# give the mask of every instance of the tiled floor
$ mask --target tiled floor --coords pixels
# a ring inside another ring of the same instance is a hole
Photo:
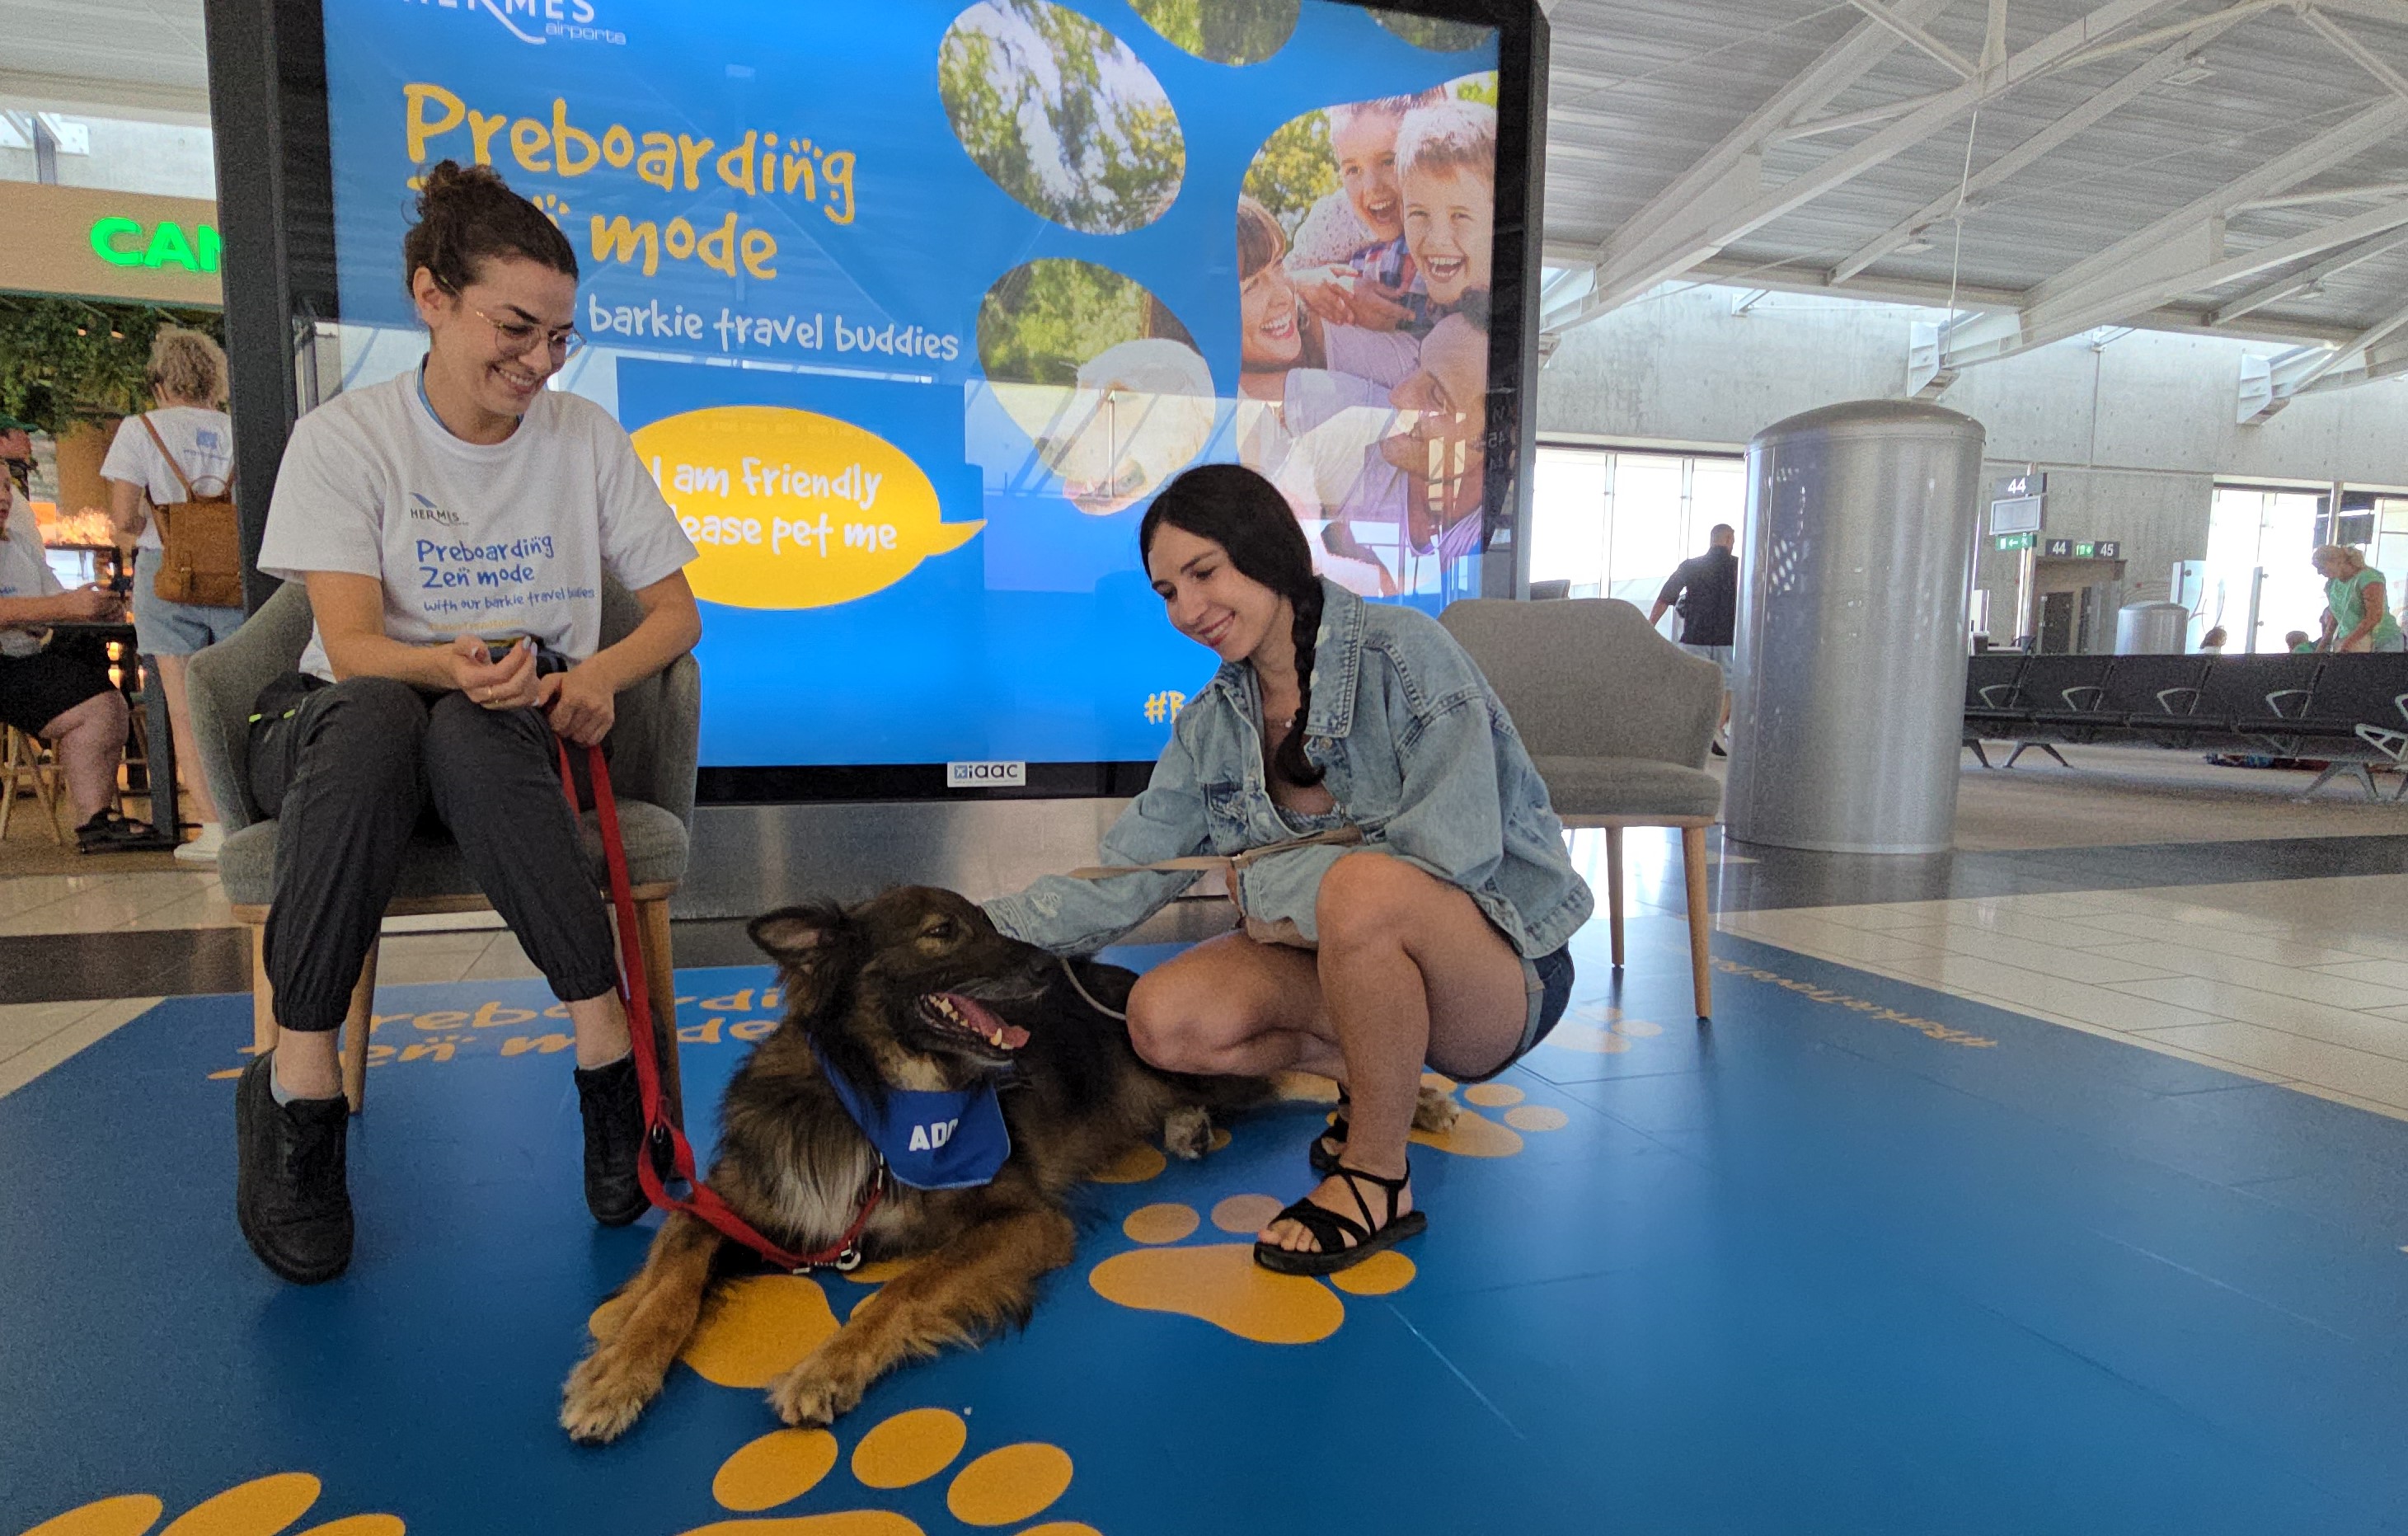
[[[1727,912],[1717,917],[1720,929],[2193,1060],[2207,1062],[2408,1119],[2408,874]]]

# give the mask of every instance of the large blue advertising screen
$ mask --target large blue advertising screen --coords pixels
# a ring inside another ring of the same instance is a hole
[[[924,764],[993,759],[1085,764],[1150,760],[1215,659],[1168,628],[1138,560],[1136,526],[1154,492],[1190,463],[1235,459],[1261,468],[1292,504],[1325,574],[1369,597],[1436,607],[1476,590],[1483,556],[1512,535],[1483,492],[1497,175],[1498,36],[1489,28],[1316,0],[890,0],[871,7],[767,0],[326,0],[324,21],[340,304],[346,326],[408,331],[400,251],[418,175],[440,159],[489,163],[560,223],[581,262],[579,324],[589,344],[559,381],[611,407],[701,552],[688,574],[705,608],[703,763],[709,768]]]

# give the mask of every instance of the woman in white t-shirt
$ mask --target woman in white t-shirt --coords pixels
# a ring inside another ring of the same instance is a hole
[[[189,655],[235,633],[245,617],[242,608],[168,602],[154,591],[164,550],[153,510],[186,499],[186,490],[223,495],[233,478],[233,423],[221,408],[228,394],[225,357],[214,340],[201,332],[173,325],[162,327],[153,339],[147,380],[157,408],[121,423],[100,471],[110,485],[112,519],[121,537],[136,538],[134,616],[139,652],[156,663],[169,709],[175,760],[179,765],[197,764],[185,675]],[[213,866],[224,833],[205,777],[194,771],[180,776],[201,832],[175,851],[179,861]]]
[[[403,253],[406,283],[431,341],[420,367],[388,382],[343,393],[298,423],[280,467],[259,563],[264,573],[306,582],[317,628],[297,673],[270,683],[257,704],[249,755],[252,794],[279,823],[274,894],[264,942],[279,1043],[246,1069],[237,1089],[238,1217],[255,1254],[285,1279],[310,1284],[342,1272],[352,1244],[335,1033],[397,878],[404,847],[424,811],[448,826],[479,883],[562,1000],[575,1027],[588,1207],[603,1224],[625,1224],[647,1208],[636,1170],[643,1132],[609,926],[557,776],[554,735],[581,746],[606,738],[618,691],[664,668],[699,639],[699,612],[681,569],[696,553],[616,422],[589,400],[543,387],[576,348],[577,258],[560,229],[488,168],[444,162],[427,172]],[[606,571],[632,591],[645,616],[624,640],[602,647],[600,587]]]

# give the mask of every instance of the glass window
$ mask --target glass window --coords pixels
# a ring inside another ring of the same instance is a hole
[[[2328,492],[2224,485],[2215,488],[2212,508],[2205,588],[2191,626],[2194,644],[2211,627],[2228,629],[2227,653],[2281,653],[2284,635],[2296,628],[2315,636],[2325,609],[2324,588],[2310,561],[2320,526],[2329,526]],[[2254,593],[2257,622],[2254,631],[2248,626]]]
[[[1672,569],[1692,553],[1686,534],[1684,459],[1676,455],[1617,453],[1613,468],[1611,513],[1611,561],[1607,595],[1647,608]]]
[[[1710,531],[1717,524],[1742,524],[1746,496],[1746,467],[1742,457],[1628,452],[1543,445],[1538,451],[1531,538],[1531,580],[1568,580],[1572,596],[1613,596],[1647,610],[1675,567],[1706,548]],[[1676,621],[1668,614],[1663,626],[1668,630]]]
[[[1531,581],[1565,580],[1570,583],[1570,596],[1593,597],[1601,594],[1606,560],[1608,453],[1542,447],[1538,450],[1533,490],[1530,567]]]

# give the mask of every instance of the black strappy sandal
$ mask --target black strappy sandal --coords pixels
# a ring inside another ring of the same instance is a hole
[[[104,810],[76,828],[78,853],[86,854],[101,852],[143,850],[162,846],[150,825],[125,817],[112,810]]]
[[[1308,1150],[1309,1164],[1313,1173],[1325,1179],[1338,1175],[1342,1162],[1343,1148],[1350,1136],[1350,1126],[1345,1111],[1350,1105],[1349,1094],[1341,1087],[1337,1103],[1337,1110],[1324,1129],[1316,1134]],[[1338,1142],[1339,1150],[1331,1151],[1328,1142]]]
[[[1291,1220],[1305,1227],[1319,1246],[1313,1250],[1291,1250],[1257,1240],[1253,1256],[1257,1266],[1276,1273],[1313,1276],[1339,1272],[1426,1229],[1426,1215],[1419,1210],[1397,1213],[1398,1199],[1411,1179],[1409,1163],[1405,1174],[1393,1180],[1340,1164],[1332,1176],[1343,1179],[1362,1215],[1361,1223],[1302,1199],[1283,1209],[1272,1221]],[[1368,1184],[1385,1192],[1388,1219],[1376,1225],[1359,1186]]]

